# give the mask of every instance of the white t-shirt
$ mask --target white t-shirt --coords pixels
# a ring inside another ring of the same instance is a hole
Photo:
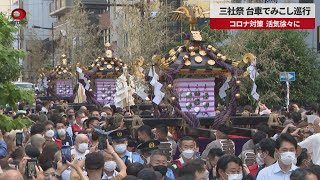
[[[320,141],[320,133],[318,133],[313,135],[308,137],[308,138],[303,141],[297,144],[302,148],[306,148],[308,152],[309,153],[311,154],[312,162],[317,165],[320,165],[320,145],[319,147]]]
[[[115,169],[113,175],[108,177],[104,171],[103,175],[102,180],[108,180],[116,176],[118,173]]]
[[[77,151],[75,150],[77,149],[72,149],[71,151],[71,155],[75,155],[75,158],[79,159],[77,160],[79,161],[85,159],[85,157],[89,152],[89,150],[86,150],[85,153],[81,153]]]

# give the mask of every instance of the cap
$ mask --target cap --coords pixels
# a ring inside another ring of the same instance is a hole
[[[159,141],[155,140],[151,140],[146,142],[145,142],[138,145],[137,148],[138,149],[146,151],[151,150],[155,150],[160,148],[158,147],[160,143]]]
[[[118,130],[116,131],[115,131],[109,134],[109,135],[112,139],[114,141],[119,141],[126,140],[129,136],[128,132],[124,130]]]

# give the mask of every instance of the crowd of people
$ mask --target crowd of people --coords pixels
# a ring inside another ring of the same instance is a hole
[[[301,108],[297,104],[293,104],[284,123],[285,127],[281,132],[274,132],[267,123],[262,123],[256,126],[254,133],[245,144],[241,144],[242,150],[240,154],[236,154],[236,149],[239,144],[235,143],[231,137],[233,128],[222,123],[216,130],[215,139],[204,145],[204,151],[200,147],[201,141],[199,137],[185,135],[173,136],[166,125],[160,124],[154,127],[142,124],[134,128],[127,127],[124,122],[125,116],[133,116],[133,112],[119,110],[106,105],[101,109],[96,109],[89,111],[85,105],[76,110],[71,107],[54,106],[52,102],[38,103],[34,110],[19,106],[19,110],[15,112],[10,108],[3,109],[3,113],[11,117],[27,116],[34,122],[30,128],[8,132],[1,130],[0,137],[0,180],[19,180],[28,179],[43,180],[68,179],[93,180],[175,180],[276,180],[320,180],[320,127],[319,106],[314,104],[307,111]],[[269,114],[272,112],[264,105],[260,105],[262,114]]]

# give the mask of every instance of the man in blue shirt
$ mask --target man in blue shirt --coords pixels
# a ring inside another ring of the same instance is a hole
[[[127,149],[128,143],[128,139],[129,133],[124,130],[118,130],[109,134],[112,140],[112,144],[116,153],[117,153],[126,165],[137,162],[137,163],[144,164],[144,162],[141,158],[139,153],[135,152],[129,152]]]
[[[293,171],[298,168],[295,164],[296,164],[297,141],[296,141],[292,135],[288,134],[281,134],[279,138],[276,141],[276,156],[278,157],[278,161],[274,164],[261,170],[257,176],[257,180],[286,180],[290,180],[290,176]]]
[[[7,145],[3,138],[3,135],[1,130],[0,132],[0,158],[3,158],[7,156]]]

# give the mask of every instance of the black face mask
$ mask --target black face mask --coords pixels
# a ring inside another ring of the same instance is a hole
[[[166,176],[167,170],[167,166],[159,165],[157,166],[153,166],[153,169],[156,171],[160,172],[162,175],[162,176]]]

